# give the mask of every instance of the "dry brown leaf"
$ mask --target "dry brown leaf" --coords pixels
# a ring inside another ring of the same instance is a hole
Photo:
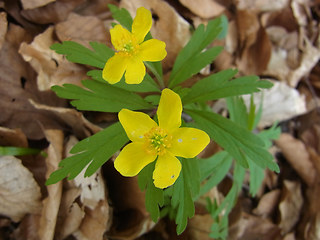
[[[281,150],[286,159],[291,165],[299,175],[309,186],[313,185],[315,181],[316,173],[314,166],[311,161],[307,150],[303,142],[286,133],[282,133],[279,138],[279,139],[275,141],[277,145]]]
[[[200,0],[196,1],[192,0],[179,0],[183,6],[184,5],[186,7],[195,14],[203,18],[211,18],[216,17],[222,14],[225,10],[224,6],[220,5],[218,2],[209,0]]]
[[[253,211],[253,213],[262,217],[265,218],[271,217],[272,214],[277,207],[277,206],[279,202],[281,191],[278,189],[277,189],[263,195],[259,202],[258,206]]]
[[[36,214],[29,214],[25,216],[19,224],[18,228],[15,229],[11,235],[10,233],[10,237],[15,240],[41,240],[38,236],[37,231],[39,228],[39,214],[35,215]]]
[[[239,57],[236,62],[239,70],[244,74],[260,74],[265,71],[268,65],[271,54],[271,43],[268,37],[264,28],[260,25],[257,13],[253,11],[241,10],[242,11],[237,11],[236,20],[238,31],[240,52]]]
[[[58,37],[61,41],[75,41],[90,48],[89,41],[96,41],[104,43],[107,39],[107,31],[103,23],[99,18],[92,16],[83,16],[73,13],[71,13],[66,21],[56,24],[56,33]]]
[[[281,240],[280,229],[269,220],[253,216],[242,211],[241,216],[237,224],[238,229],[234,233],[233,231],[233,235],[231,239],[244,240],[257,240],[255,239],[264,240]]]
[[[7,19],[7,14],[5,12],[1,12],[0,15],[0,51],[2,47],[5,40],[5,36],[7,32],[7,28],[8,24]]]
[[[22,10],[20,13],[23,17],[31,22],[33,22],[39,24],[48,24],[57,23],[65,20],[71,11],[75,9],[78,6],[85,2],[85,0],[56,0],[56,1],[39,8]],[[25,0],[28,1],[30,0]]]
[[[68,236],[72,234],[78,230],[85,215],[84,209],[80,207],[76,200],[79,196],[81,191],[81,189],[75,188],[73,187],[63,191],[59,212],[55,235],[56,239],[63,239]]]
[[[258,12],[271,11],[275,11],[280,10],[287,7],[289,3],[289,0],[276,0],[278,1],[270,0],[238,0],[237,3],[237,8],[242,10],[249,9],[254,10]]]
[[[40,219],[40,226],[38,230],[39,238],[42,240],[53,240],[54,238],[55,230],[59,208],[61,200],[62,192],[62,183],[61,181],[55,184],[47,186],[48,197],[43,200],[43,207]],[[59,130],[46,130],[45,133],[47,139],[50,143],[48,150],[48,157],[46,158],[47,168],[47,179],[51,173],[58,169],[58,163],[62,160],[63,148],[63,141],[64,139],[63,132]]]
[[[300,115],[305,114],[307,110],[306,105],[305,97],[303,96],[295,89],[282,82],[273,82],[274,86],[270,89],[265,89],[258,93],[254,94],[254,101],[257,106],[259,106],[261,102],[263,103],[261,121],[260,119],[259,126],[261,128],[272,125],[274,122],[287,120]],[[244,100],[248,108],[250,105],[250,95],[245,95]]]
[[[210,214],[206,214],[204,215],[196,215],[189,220],[188,223],[188,233],[192,239],[211,240],[213,239],[209,237],[209,233],[211,232],[211,227],[213,223],[213,219]]]
[[[73,237],[74,235],[77,240],[102,240],[103,238],[104,233],[108,230],[108,227],[110,219],[110,209],[107,201],[105,200],[101,200],[97,206],[92,210],[88,208],[85,209],[85,213],[86,213],[79,230],[73,233]]]
[[[41,110],[45,115],[50,116],[50,118],[58,122],[63,126],[63,125],[67,125],[67,128],[72,129],[72,133],[76,135],[79,139],[84,139],[82,138],[88,137],[100,131],[102,129],[98,126],[93,124],[86,119],[81,112],[76,111],[78,110],[68,108],[54,107],[46,106],[48,105],[38,104],[31,99],[29,100],[31,104],[31,105],[35,107],[36,109]],[[62,127],[66,130],[66,126]]]
[[[0,146],[9,146],[24,147],[28,147],[28,142],[26,137],[23,132],[19,129],[15,129],[15,130],[2,127],[0,127]]]
[[[25,9],[32,9],[44,6],[52,2],[54,2],[57,0],[21,0],[21,2],[24,10]]]
[[[24,61],[18,53],[19,47],[22,41],[27,41],[29,37],[28,33],[20,27],[12,24],[11,23],[6,36],[6,40],[0,52],[0,58],[2,59],[0,63],[0,89],[1,93],[0,104],[1,111],[0,118],[0,125],[11,129],[20,128],[26,135],[30,139],[39,139],[44,138],[43,132],[41,130],[43,126],[48,127],[55,128],[59,127],[58,123],[35,110],[28,101],[28,99],[33,99],[44,104],[59,106],[63,106],[66,101],[58,98],[53,92],[38,92],[35,81],[35,72],[31,69],[29,64]]]
[[[41,209],[41,202],[40,200],[41,196],[40,189],[38,185],[34,179],[32,173],[26,168],[21,164],[21,160],[16,158],[12,156],[0,156],[0,214],[11,218],[13,221],[18,222],[27,214],[33,214],[38,213]]]
[[[299,220],[303,203],[303,199],[301,191],[301,184],[298,182],[291,181],[285,180],[284,183],[284,187],[282,193],[282,199],[279,205],[279,209],[281,214],[281,220],[279,224],[280,229],[281,227],[281,232],[283,235],[286,234],[291,231],[296,224]]]
[[[48,90],[54,85],[61,85],[64,83],[70,83],[78,85],[81,85],[80,81],[86,77],[86,69],[82,66],[72,63],[68,61],[61,55],[50,49],[50,46],[54,43],[53,36],[54,27],[49,27],[45,32],[37,35],[31,44],[23,43],[21,45],[19,52],[23,57],[25,61],[29,62],[38,74],[37,79],[38,87],[40,91]]]
[[[154,227],[155,223],[151,219],[145,207],[145,195],[138,186],[137,177],[124,177],[117,172],[113,165],[113,162],[109,160],[105,165],[104,170],[104,174],[109,191],[109,198],[112,203],[114,211],[112,225],[108,233],[111,238],[122,240],[134,239],[149,231]]]
[[[289,233],[285,235],[283,239],[284,240],[295,240],[296,238],[295,239],[295,234],[293,233]]]
[[[178,54],[181,49],[189,40],[191,35],[189,31],[190,27],[189,23],[182,18],[168,3],[162,0],[137,0],[133,1],[129,0],[121,0],[120,7],[126,8],[130,12],[132,16],[135,16],[138,7],[142,6],[150,10],[155,17],[153,23],[151,30],[153,38],[160,39],[166,43],[166,49],[168,53],[166,58],[162,61],[165,69],[171,68]]]

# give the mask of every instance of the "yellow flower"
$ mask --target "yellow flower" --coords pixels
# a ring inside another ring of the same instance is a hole
[[[160,61],[164,59],[167,53],[165,49],[165,42],[155,39],[144,41],[144,39],[151,27],[152,23],[152,19],[151,12],[141,6],[137,11],[136,17],[134,18],[132,26],[132,33],[120,25],[116,25],[113,29],[110,30],[112,44],[117,51],[114,56],[109,59],[106,63],[103,70],[103,78],[107,81],[112,84],[119,82],[125,72],[125,81],[129,84],[137,84],[141,83],[145,75],[146,71],[143,61]]]
[[[181,127],[181,121],[182,105],[180,97],[175,93],[169,89],[163,89],[157,112],[159,125],[146,114],[141,112],[136,112],[126,109],[122,109],[119,113],[119,119],[127,135],[132,142],[125,146],[118,156],[115,161],[115,168],[124,176],[135,176],[148,164],[157,159],[153,175],[154,185],[159,188],[165,188],[173,184],[179,176],[181,169],[181,163],[176,157],[192,158],[199,154],[208,144],[210,140],[209,136],[203,131],[198,129],[186,127]]]

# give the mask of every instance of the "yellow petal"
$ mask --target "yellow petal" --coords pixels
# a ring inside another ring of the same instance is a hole
[[[105,80],[112,84],[116,83],[120,81],[127,67],[127,62],[128,62],[127,58],[123,56],[120,54],[115,53],[115,54],[113,57],[109,58],[104,67],[102,76]]]
[[[133,35],[136,37],[138,43],[144,42],[143,41],[144,39],[147,34],[150,30],[152,25],[152,17],[151,12],[143,7],[141,7],[137,9],[137,11],[136,16],[133,21],[132,30]]]
[[[178,156],[186,158],[192,158],[196,156],[209,144],[210,140],[209,136],[204,131],[194,128],[190,128],[185,127],[174,130],[172,133],[173,137],[171,144],[170,152],[175,156]]]
[[[146,69],[141,59],[137,57],[131,57],[129,61],[128,62],[125,75],[125,80],[127,84],[138,84],[142,82],[146,73]]]
[[[147,114],[140,112],[135,112],[127,109],[123,109],[118,113],[119,120],[123,127],[129,139],[134,142],[143,142],[144,140],[144,134],[145,134],[151,130],[152,128],[157,126],[157,123],[153,120]]]
[[[111,40],[112,43],[114,47],[117,51],[124,50],[124,47],[128,44],[134,45],[137,44],[136,39],[133,34],[128,31],[128,30],[124,28],[120,25],[116,25],[115,27],[110,30]]]
[[[171,130],[180,127],[181,123],[182,104],[181,101],[180,96],[171,90],[169,89],[164,89],[161,96],[159,106],[157,112],[158,119],[160,127],[170,131]]]
[[[181,170],[181,164],[179,160],[175,157],[169,153],[162,156],[159,156],[156,163],[155,169],[153,173],[154,184],[157,188],[161,188],[162,189],[170,186],[175,182],[179,175]]]
[[[151,39],[144,42],[140,45],[140,55],[143,61],[160,61],[164,59],[166,57],[167,53],[165,49],[166,45],[165,42],[155,39]]]
[[[144,144],[142,143],[128,143],[130,144],[126,145],[115,160],[114,165],[117,171],[121,173],[121,175],[130,177],[133,176],[137,175],[145,166],[152,162],[156,159],[156,155],[147,154],[144,150]]]

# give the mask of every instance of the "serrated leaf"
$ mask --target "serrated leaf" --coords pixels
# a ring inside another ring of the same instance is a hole
[[[143,80],[140,84],[129,84],[125,83],[124,79],[124,75],[121,80],[121,81],[115,84],[112,84],[112,86],[127,90],[127,91],[140,92],[160,92],[159,88],[155,82],[150,76],[149,74],[146,74]],[[87,75],[98,81],[109,84],[109,83],[102,78],[102,70],[92,70],[87,73]]]
[[[255,92],[259,92],[263,88],[269,88],[274,85],[270,82],[265,80],[261,80],[256,76],[249,76],[241,77],[234,79],[230,81],[230,80],[237,72],[237,70],[227,69],[229,70],[224,70],[210,76],[202,79],[192,86],[190,92],[183,99],[184,104],[201,101],[216,100],[222,98],[239,95],[248,94]]]
[[[133,22],[132,18],[130,14],[125,8],[121,8],[121,9],[116,6],[112,4],[108,4],[108,6],[112,14],[112,18],[119,22],[119,23],[130,31],[131,31],[132,24]]]
[[[183,159],[183,157],[181,161],[184,175],[188,177],[184,178],[187,184],[193,198],[194,198],[199,194],[200,188],[200,172],[198,162],[199,161],[197,158],[187,159]]]
[[[245,105],[242,97],[228,97],[230,98],[226,98],[227,108],[229,112],[230,118],[233,122],[237,123],[242,126],[248,129],[249,130],[253,130],[247,128],[248,126],[248,115],[246,105]]]
[[[50,48],[60,54],[66,55],[66,59],[72,62],[77,63],[84,64],[102,69],[109,58],[114,55],[114,51],[104,44],[96,42],[89,42],[93,50],[89,49],[78,43],[71,41],[65,41],[61,43],[57,43],[53,44]]]
[[[225,177],[229,170],[233,161],[232,160],[232,156],[228,153],[224,151],[222,151],[216,154],[215,153],[212,157],[205,159],[201,159],[199,162],[201,181],[203,181],[207,179],[204,185],[202,185],[200,191],[199,196],[203,195],[219,183],[221,182],[224,177]]]
[[[152,177],[155,166],[156,161],[154,161],[146,166],[144,169],[142,169],[138,176],[138,183],[141,190],[142,190],[146,189],[145,194],[145,203],[147,211],[150,213],[151,219],[156,223],[160,216],[160,210],[159,208],[163,206],[164,202],[164,194],[162,189],[157,188],[154,186]]]
[[[212,209],[212,212],[210,213],[213,218],[215,218],[223,211],[223,215],[228,215],[235,204],[237,199],[238,193],[241,191],[244,178],[245,174],[245,170],[241,165],[237,164],[235,164],[234,169],[234,175],[233,173],[234,179],[233,184],[230,190],[221,204],[216,209]]]
[[[177,225],[177,229],[176,230],[178,235],[179,235],[184,231],[186,227],[188,222],[188,218],[190,218],[194,216],[195,211],[194,204],[193,202],[191,193],[186,180],[184,179],[189,177],[185,175],[184,168],[182,168],[180,175],[173,186],[173,189],[171,202],[172,206],[176,209],[177,213],[176,211],[175,221]]]
[[[193,110],[185,110],[185,112],[191,116],[194,120],[199,128],[203,130],[215,141],[235,158],[239,164],[246,168],[248,167],[245,155],[249,157],[254,160],[257,165],[263,168],[267,167],[273,171],[279,172],[279,168],[277,164],[273,160],[273,156],[266,150],[264,146],[264,142],[257,136],[253,134],[245,128],[217,114],[212,112],[208,112]]]
[[[183,66],[177,71],[173,73],[171,73],[170,78],[170,82],[169,87],[172,87],[177,85],[188,79],[199,72],[202,69],[213,61],[219,54],[222,50],[223,49],[221,46],[217,46],[211,48],[192,57],[192,58],[185,62]]]
[[[109,84],[92,80],[83,80],[82,83],[87,89],[82,88],[78,86],[71,84],[65,84],[61,87],[62,86],[53,86],[52,89],[59,97],[67,99],[76,99],[71,101],[71,104],[79,110],[95,111],[108,112],[119,112],[122,108],[126,108],[131,110],[146,109],[151,109],[154,107],[148,103],[140,96],[134,93],[114,86]]]
[[[219,48],[211,48],[208,53],[202,52],[218,35],[222,31],[221,24],[221,19],[217,17],[217,19],[209,21],[206,27],[202,24],[196,29],[191,38],[187,44],[180,52],[176,59],[170,76],[169,84],[170,89],[188,78],[199,71],[208,64],[214,59],[221,49]],[[201,60],[201,64],[197,62]],[[187,71],[184,75],[183,71]],[[191,68],[190,70],[187,68]]]
[[[62,160],[59,164],[60,168],[51,174],[49,178],[46,182],[46,185],[54,184],[68,176],[68,180],[75,178],[88,164],[88,166],[85,172],[85,176],[90,176],[98,170],[104,163],[110,159],[112,155],[122,147],[125,143],[129,141],[125,132],[122,127],[119,122],[114,124],[92,136],[83,140],[78,143],[71,149],[70,153],[76,154]]]

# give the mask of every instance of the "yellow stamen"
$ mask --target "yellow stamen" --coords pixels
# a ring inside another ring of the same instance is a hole
[[[144,135],[145,139],[145,149],[147,153],[157,155],[163,155],[166,153],[167,149],[171,147],[172,135],[167,133],[168,132],[159,127],[153,127],[149,132]]]

